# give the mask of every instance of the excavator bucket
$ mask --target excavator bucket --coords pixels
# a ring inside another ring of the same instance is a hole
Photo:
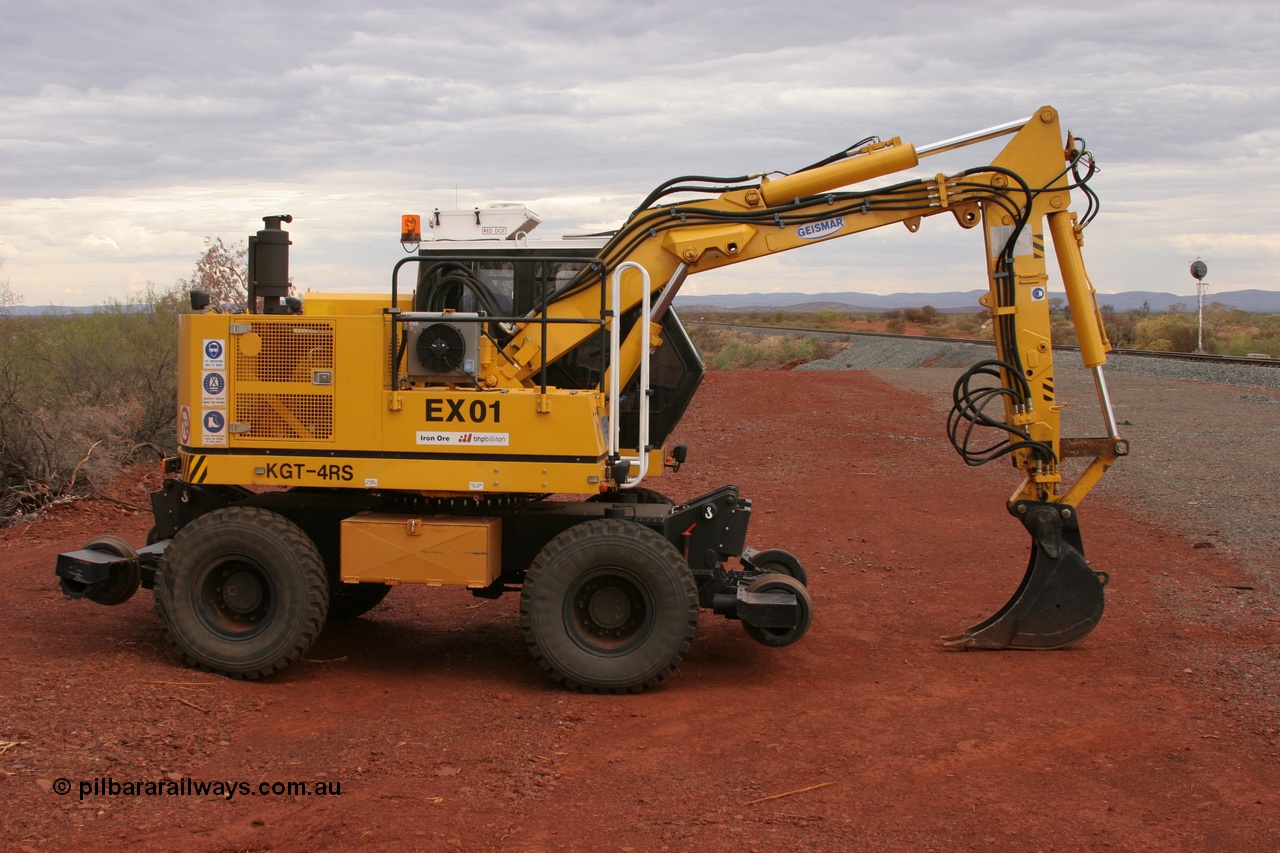
[[[1028,568],[1017,590],[1009,601],[994,615],[957,636],[943,638],[944,646],[954,649],[1016,649],[1039,650],[1063,647],[1087,635],[1100,621],[1104,606],[1103,590],[1108,575],[1090,569],[1084,558],[1075,508],[1061,504],[1019,501],[1011,509],[1031,534],[1033,542]]]

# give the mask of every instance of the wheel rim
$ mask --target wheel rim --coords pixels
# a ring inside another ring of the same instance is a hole
[[[196,585],[195,609],[204,625],[218,635],[230,639],[246,639],[255,635],[265,628],[274,612],[277,599],[275,586],[269,573],[255,560],[242,556],[222,558],[209,565]]]
[[[572,587],[565,598],[564,621],[568,635],[581,647],[595,655],[612,656],[625,654],[644,643],[654,624],[654,607],[652,598],[644,584],[632,572],[616,567],[603,567],[584,574]]]

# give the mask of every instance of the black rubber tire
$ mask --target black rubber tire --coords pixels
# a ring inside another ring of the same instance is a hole
[[[748,592],[788,592],[795,595],[801,608],[801,618],[796,626],[789,628],[764,628],[743,623],[743,627],[751,638],[762,645],[776,648],[791,645],[803,637],[810,625],[812,617],[812,603],[808,591],[799,580],[786,574],[772,573],[756,578],[748,587]]]
[[[637,523],[602,518],[573,526],[552,539],[536,557],[525,578],[521,596],[521,620],[525,638],[536,660],[554,679],[582,692],[636,693],[656,685],[672,673],[685,656],[695,635],[698,618],[698,598],[692,574],[678,551],[661,535]]]
[[[807,587],[807,573],[796,556],[787,551],[780,549],[768,549],[756,553],[751,560],[752,564],[762,572],[777,573],[791,576]]]
[[[330,600],[327,621],[334,622],[350,620],[365,614],[382,602],[393,587],[380,583],[347,583],[335,582],[330,577]]]
[[[102,605],[112,606],[122,604],[129,600],[138,590],[141,582],[141,570],[137,551],[120,537],[104,535],[95,538],[85,545],[83,549],[129,558],[134,562],[125,567],[117,567],[113,575],[109,580],[86,593],[89,600]]]
[[[311,647],[325,623],[329,602],[329,587],[323,562],[314,544],[297,525],[275,513],[255,507],[229,507],[206,513],[182,528],[167,547],[155,590],[155,607],[169,640],[185,661],[204,670],[232,678],[255,679],[275,674],[299,659]]]

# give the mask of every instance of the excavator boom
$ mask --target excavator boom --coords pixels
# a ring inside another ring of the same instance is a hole
[[[900,139],[873,140],[790,175],[730,178],[680,178],[658,187],[600,252],[607,271],[621,276],[621,311],[634,310],[651,290],[659,307],[668,305],[689,275],[898,223],[915,233],[925,218],[948,212],[964,230],[983,226],[988,291],[981,300],[993,320],[997,357],[975,366],[957,381],[947,433],[967,464],[977,465],[1008,455],[1025,477],[1008,504],[1033,537],[1033,550],[1024,581],[1010,602],[994,617],[947,642],[954,647],[1057,647],[1084,636],[1101,618],[1103,576],[1087,568],[1074,509],[1129,445],[1118,433],[1103,370],[1110,346],[1082,256],[1083,230],[1098,208],[1087,182],[1097,168],[1082,141],[1062,132],[1056,109],[1045,105],[1026,118],[916,148]],[[1093,438],[1063,440],[1056,390],[1049,309],[1046,230],[1050,236],[1082,356],[1095,381],[1104,435]],[[531,345],[532,322],[507,345],[511,381],[527,383],[544,365],[580,344],[590,330],[580,325],[557,325],[545,350]],[[922,159],[1006,136],[1009,141],[989,165],[867,188],[858,185],[918,167]],[[546,314],[561,320],[590,316],[599,302],[599,291],[586,276],[557,293]],[[657,327],[637,322],[621,347],[619,363],[610,367],[624,386],[643,364],[649,347],[640,341]],[[1082,474],[1064,484],[1063,459],[1083,455],[1091,457]],[[1080,191],[1089,202],[1083,221],[1071,208],[1071,192]],[[648,308],[645,315],[657,323],[658,313]],[[708,196],[688,201],[690,192]],[[998,402],[1002,415],[989,411]]]

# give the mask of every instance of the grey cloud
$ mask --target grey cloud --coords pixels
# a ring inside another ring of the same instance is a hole
[[[1152,200],[1139,216],[1148,228],[1176,229],[1176,216],[1160,214],[1160,198],[1203,196],[1219,211],[1254,208],[1277,177],[1276,140],[1280,133],[1280,20],[1270,4],[1171,2],[1066,7],[1002,2],[858,4],[825,0],[792,4],[716,0],[607,3],[489,1],[480,7],[454,3],[162,3],[125,0],[114,4],[32,3],[8,12],[0,40],[7,61],[0,87],[0,201],[157,193],[176,186],[291,186],[320,194],[339,181],[402,189],[404,197],[453,185],[491,199],[639,197],[657,182],[680,173],[729,174],[800,167],[871,133],[925,143],[1025,115],[1043,102],[1056,105],[1070,128],[1086,136],[1104,168],[1098,185],[1125,191],[1129,202]]]

